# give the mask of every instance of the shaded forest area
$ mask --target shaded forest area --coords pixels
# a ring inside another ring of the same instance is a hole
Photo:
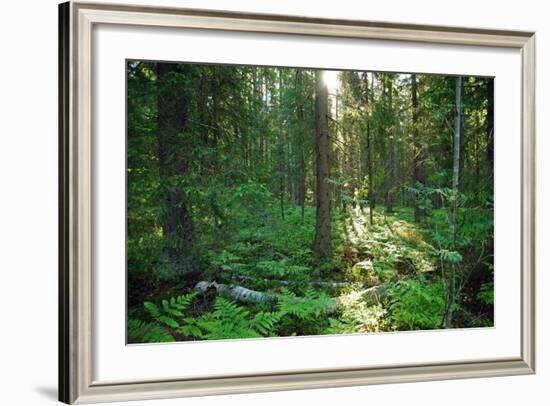
[[[131,61],[127,65],[128,162],[127,191],[128,339],[129,343],[435,329],[493,326],[493,78],[240,66],[184,64]]]

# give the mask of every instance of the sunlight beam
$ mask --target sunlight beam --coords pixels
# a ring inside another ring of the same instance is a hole
[[[340,81],[338,77],[339,71],[328,70],[324,70],[322,75],[323,79],[324,82],[327,87],[329,94],[334,94],[336,93],[340,86]]]

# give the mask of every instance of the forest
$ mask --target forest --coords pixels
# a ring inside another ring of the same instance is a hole
[[[134,343],[365,333],[493,326],[493,212],[494,78],[483,77],[229,65],[127,61],[127,342]]]

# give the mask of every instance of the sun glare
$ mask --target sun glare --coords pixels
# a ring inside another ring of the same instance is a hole
[[[328,70],[323,72],[323,78],[324,82],[327,87],[329,93],[332,94],[336,93],[336,92],[340,86],[340,81],[338,77],[339,71],[336,71]]]

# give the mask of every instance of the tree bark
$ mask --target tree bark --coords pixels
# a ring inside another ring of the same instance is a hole
[[[159,167],[162,185],[165,190],[165,208],[163,218],[163,231],[167,243],[165,252],[178,276],[186,276],[199,271],[199,259],[195,249],[195,229],[188,203],[182,190],[173,180],[174,177],[185,175],[189,168],[189,157],[187,153],[178,148],[189,121],[189,111],[184,89],[174,88],[170,83],[170,78],[178,72],[178,65],[170,63],[159,63],[157,67],[158,81],[158,143]]]
[[[298,202],[301,208],[301,220],[304,221],[305,211],[306,180],[306,161],[305,141],[306,137],[304,135],[306,128],[304,125],[304,99],[302,93],[302,74],[300,68],[296,72],[296,81],[299,97],[299,102],[297,108],[298,126],[299,130],[298,137],[298,158],[299,162],[298,185]]]
[[[236,275],[234,278],[244,282],[263,283],[281,285],[287,286],[296,285],[297,283],[292,282],[285,280],[264,278],[260,278],[242,275]],[[339,289],[348,287],[353,284],[350,282],[343,282],[321,281],[311,281],[305,283],[309,285],[318,288],[322,288]],[[302,282],[297,282],[301,285],[305,284]]]
[[[463,107],[463,78],[459,75],[456,79],[456,98],[455,102],[456,108],[456,112],[454,130],[453,155],[452,197],[453,195],[451,210],[451,245],[453,250],[456,250],[457,221],[458,198],[459,190],[459,179],[461,142]],[[451,328],[454,308],[457,294],[456,289],[456,264],[453,262],[451,266],[451,274],[449,280],[449,295],[448,304],[445,321],[445,328]]]
[[[487,81],[487,98],[488,102],[487,111],[487,130],[486,128],[487,137],[486,158],[487,174],[491,182],[494,176],[494,79],[490,77]]]
[[[371,132],[371,117],[369,107],[369,103],[373,103],[373,98],[368,96],[373,94],[369,93],[374,87],[374,74],[373,77],[373,82],[369,89],[368,73],[365,73],[365,83],[366,87],[365,92],[365,101],[367,113],[367,147],[368,151],[367,155],[368,161],[368,182],[369,218],[370,224],[373,225],[373,219],[375,207],[375,195],[374,172],[374,144]]]
[[[395,120],[393,108],[393,78],[386,75],[386,82],[388,89],[388,107],[390,119],[390,125],[388,130],[389,138],[388,174],[386,192],[386,210],[388,213],[392,213],[394,208],[394,198],[395,176],[395,143],[396,133]]]
[[[283,119],[283,107],[282,96],[283,86],[282,75],[282,71],[283,70],[279,69],[279,92],[278,96],[279,108],[279,129],[278,152],[278,173],[279,189],[280,211],[282,220],[286,219],[285,218],[284,210],[284,196],[285,192],[284,175],[285,168],[284,149],[285,142],[284,138]]]
[[[220,295],[224,296],[235,301],[252,304],[256,304],[270,302],[277,302],[280,296],[275,293],[256,291],[241,286],[222,284],[216,282],[200,281],[195,286],[195,290],[199,292],[204,293],[211,289],[216,291]],[[385,284],[382,284],[356,292],[350,293],[355,297],[357,294],[368,306],[372,306],[382,302],[387,296],[387,288]],[[327,313],[333,313],[339,310],[348,295],[341,297],[337,297],[331,298],[329,305],[327,309]],[[301,299],[297,298],[298,302]]]
[[[330,170],[330,143],[328,129],[328,90],[323,80],[323,72],[317,70],[315,73],[315,83],[316,87],[315,102],[315,118],[316,124],[315,141],[316,163],[316,222],[315,235],[313,249],[317,260],[322,260],[332,257],[331,240],[331,214],[330,189],[328,181]]]
[[[426,178],[424,163],[425,159],[425,152],[420,138],[418,118],[418,100],[417,79],[416,74],[412,74],[411,79],[412,114],[413,135],[414,143],[414,157],[413,161],[414,169],[414,178],[415,184],[425,184]],[[415,203],[414,212],[415,222],[419,223],[425,214],[425,210],[420,209],[418,199],[415,199]]]

